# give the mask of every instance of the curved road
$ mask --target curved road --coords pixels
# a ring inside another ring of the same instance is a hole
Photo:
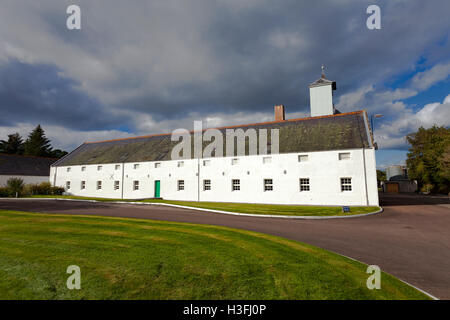
[[[450,201],[448,197],[426,197],[403,195],[388,196],[384,195],[381,202],[385,210],[382,214],[357,218],[345,219],[309,220],[251,217],[227,215],[170,207],[160,206],[101,203],[95,203],[76,201],[44,200],[26,200],[4,199],[0,200],[0,209],[69,214],[83,214],[197,223],[232,227],[266,233],[304,242],[354,258],[368,264],[378,265],[382,270],[410,283],[441,299],[450,299]]]

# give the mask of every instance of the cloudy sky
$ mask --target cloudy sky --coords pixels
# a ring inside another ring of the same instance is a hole
[[[288,118],[309,116],[309,99],[308,84],[320,77],[320,65],[325,64],[327,77],[338,82],[334,104],[342,112],[366,109],[370,115],[381,113],[385,117],[375,120],[375,133],[380,149],[377,153],[378,167],[404,162],[408,148],[404,136],[421,126],[450,125],[450,18],[450,1],[396,0],[383,1],[331,0],[326,1],[206,0],[123,1],[119,0],[56,0],[50,1],[0,0],[0,140],[16,131],[25,136],[36,124],[41,124],[55,147],[71,150],[83,142],[171,131],[176,128],[192,128],[192,120],[202,120],[207,127],[273,120],[273,105],[285,104]],[[381,30],[369,30],[366,26],[367,8],[372,3],[381,7]],[[72,3],[81,7],[81,30],[68,30],[66,9]]]

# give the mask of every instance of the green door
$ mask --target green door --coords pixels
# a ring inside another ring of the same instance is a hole
[[[160,198],[160,180],[155,180],[155,186],[154,197],[156,198]]]

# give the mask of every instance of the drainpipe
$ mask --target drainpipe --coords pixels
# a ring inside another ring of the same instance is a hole
[[[197,158],[198,162],[197,164],[198,168],[197,173],[198,177],[197,179],[198,184],[197,182],[198,187],[197,190],[198,192],[197,191],[198,198],[197,196],[198,200],[197,200],[199,203],[200,199],[200,160],[201,159]]]
[[[121,199],[123,199],[124,191],[124,163],[122,163],[122,179],[121,194]]]
[[[363,155],[363,161],[364,179],[365,187],[366,203],[367,207],[369,205],[368,192],[367,176],[366,171],[366,163],[365,150],[364,148],[362,149]]]
[[[57,170],[57,168],[59,167],[55,166],[55,170],[53,182],[53,187],[57,186],[56,185]]]

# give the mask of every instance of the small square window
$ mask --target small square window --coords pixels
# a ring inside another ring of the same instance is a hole
[[[231,160],[231,164],[233,165],[237,165],[239,163],[239,159],[237,158],[235,158]]]
[[[154,166],[156,168],[160,168],[161,167],[161,163],[157,162],[159,163],[155,163]]]
[[[341,190],[342,192],[347,191],[352,191],[352,179],[350,178],[341,178]]]
[[[184,165],[184,161],[178,161],[177,166],[178,167],[183,167]]]
[[[71,170],[70,166],[69,168],[68,166],[66,169],[67,172],[70,172]]]
[[[71,185],[70,181],[66,181],[66,189],[69,190],[71,186]]]
[[[102,181],[97,181],[97,190],[101,190],[102,188]]]
[[[349,160],[350,158],[350,153],[339,153],[339,160]]]
[[[140,168],[139,167],[139,164],[134,164],[133,168],[136,169]]]
[[[212,190],[211,189],[211,181],[212,180],[207,179],[203,180],[203,190],[206,191]]]
[[[272,161],[272,157],[263,157],[263,163],[265,164],[273,162]]]
[[[86,181],[81,181],[80,189],[83,190],[86,188]]]
[[[298,158],[298,162],[304,162],[308,161],[308,155],[299,155]]]
[[[240,191],[240,179],[232,179],[232,191]]]
[[[211,162],[211,160],[204,160],[203,162],[203,166],[210,166]]]
[[[306,191],[310,191],[310,182],[309,178],[301,178],[299,179],[300,187],[300,192]]]
[[[118,181],[114,181],[114,190],[119,190],[120,186],[120,182]]]
[[[139,190],[139,181],[133,181],[133,189],[134,191]]]
[[[86,171],[86,167],[84,166],[82,166],[81,169],[82,172],[85,172]]]
[[[178,191],[183,191],[184,189],[184,180],[178,180],[178,182],[177,187]]]
[[[119,170],[120,169],[120,165],[115,165],[115,170]]]
[[[264,179],[264,189],[265,193],[267,191],[273,191],[273,180],[271,179]]]
[[[102,170],[102,166],[97,166],[97,171],[101,171]]]

